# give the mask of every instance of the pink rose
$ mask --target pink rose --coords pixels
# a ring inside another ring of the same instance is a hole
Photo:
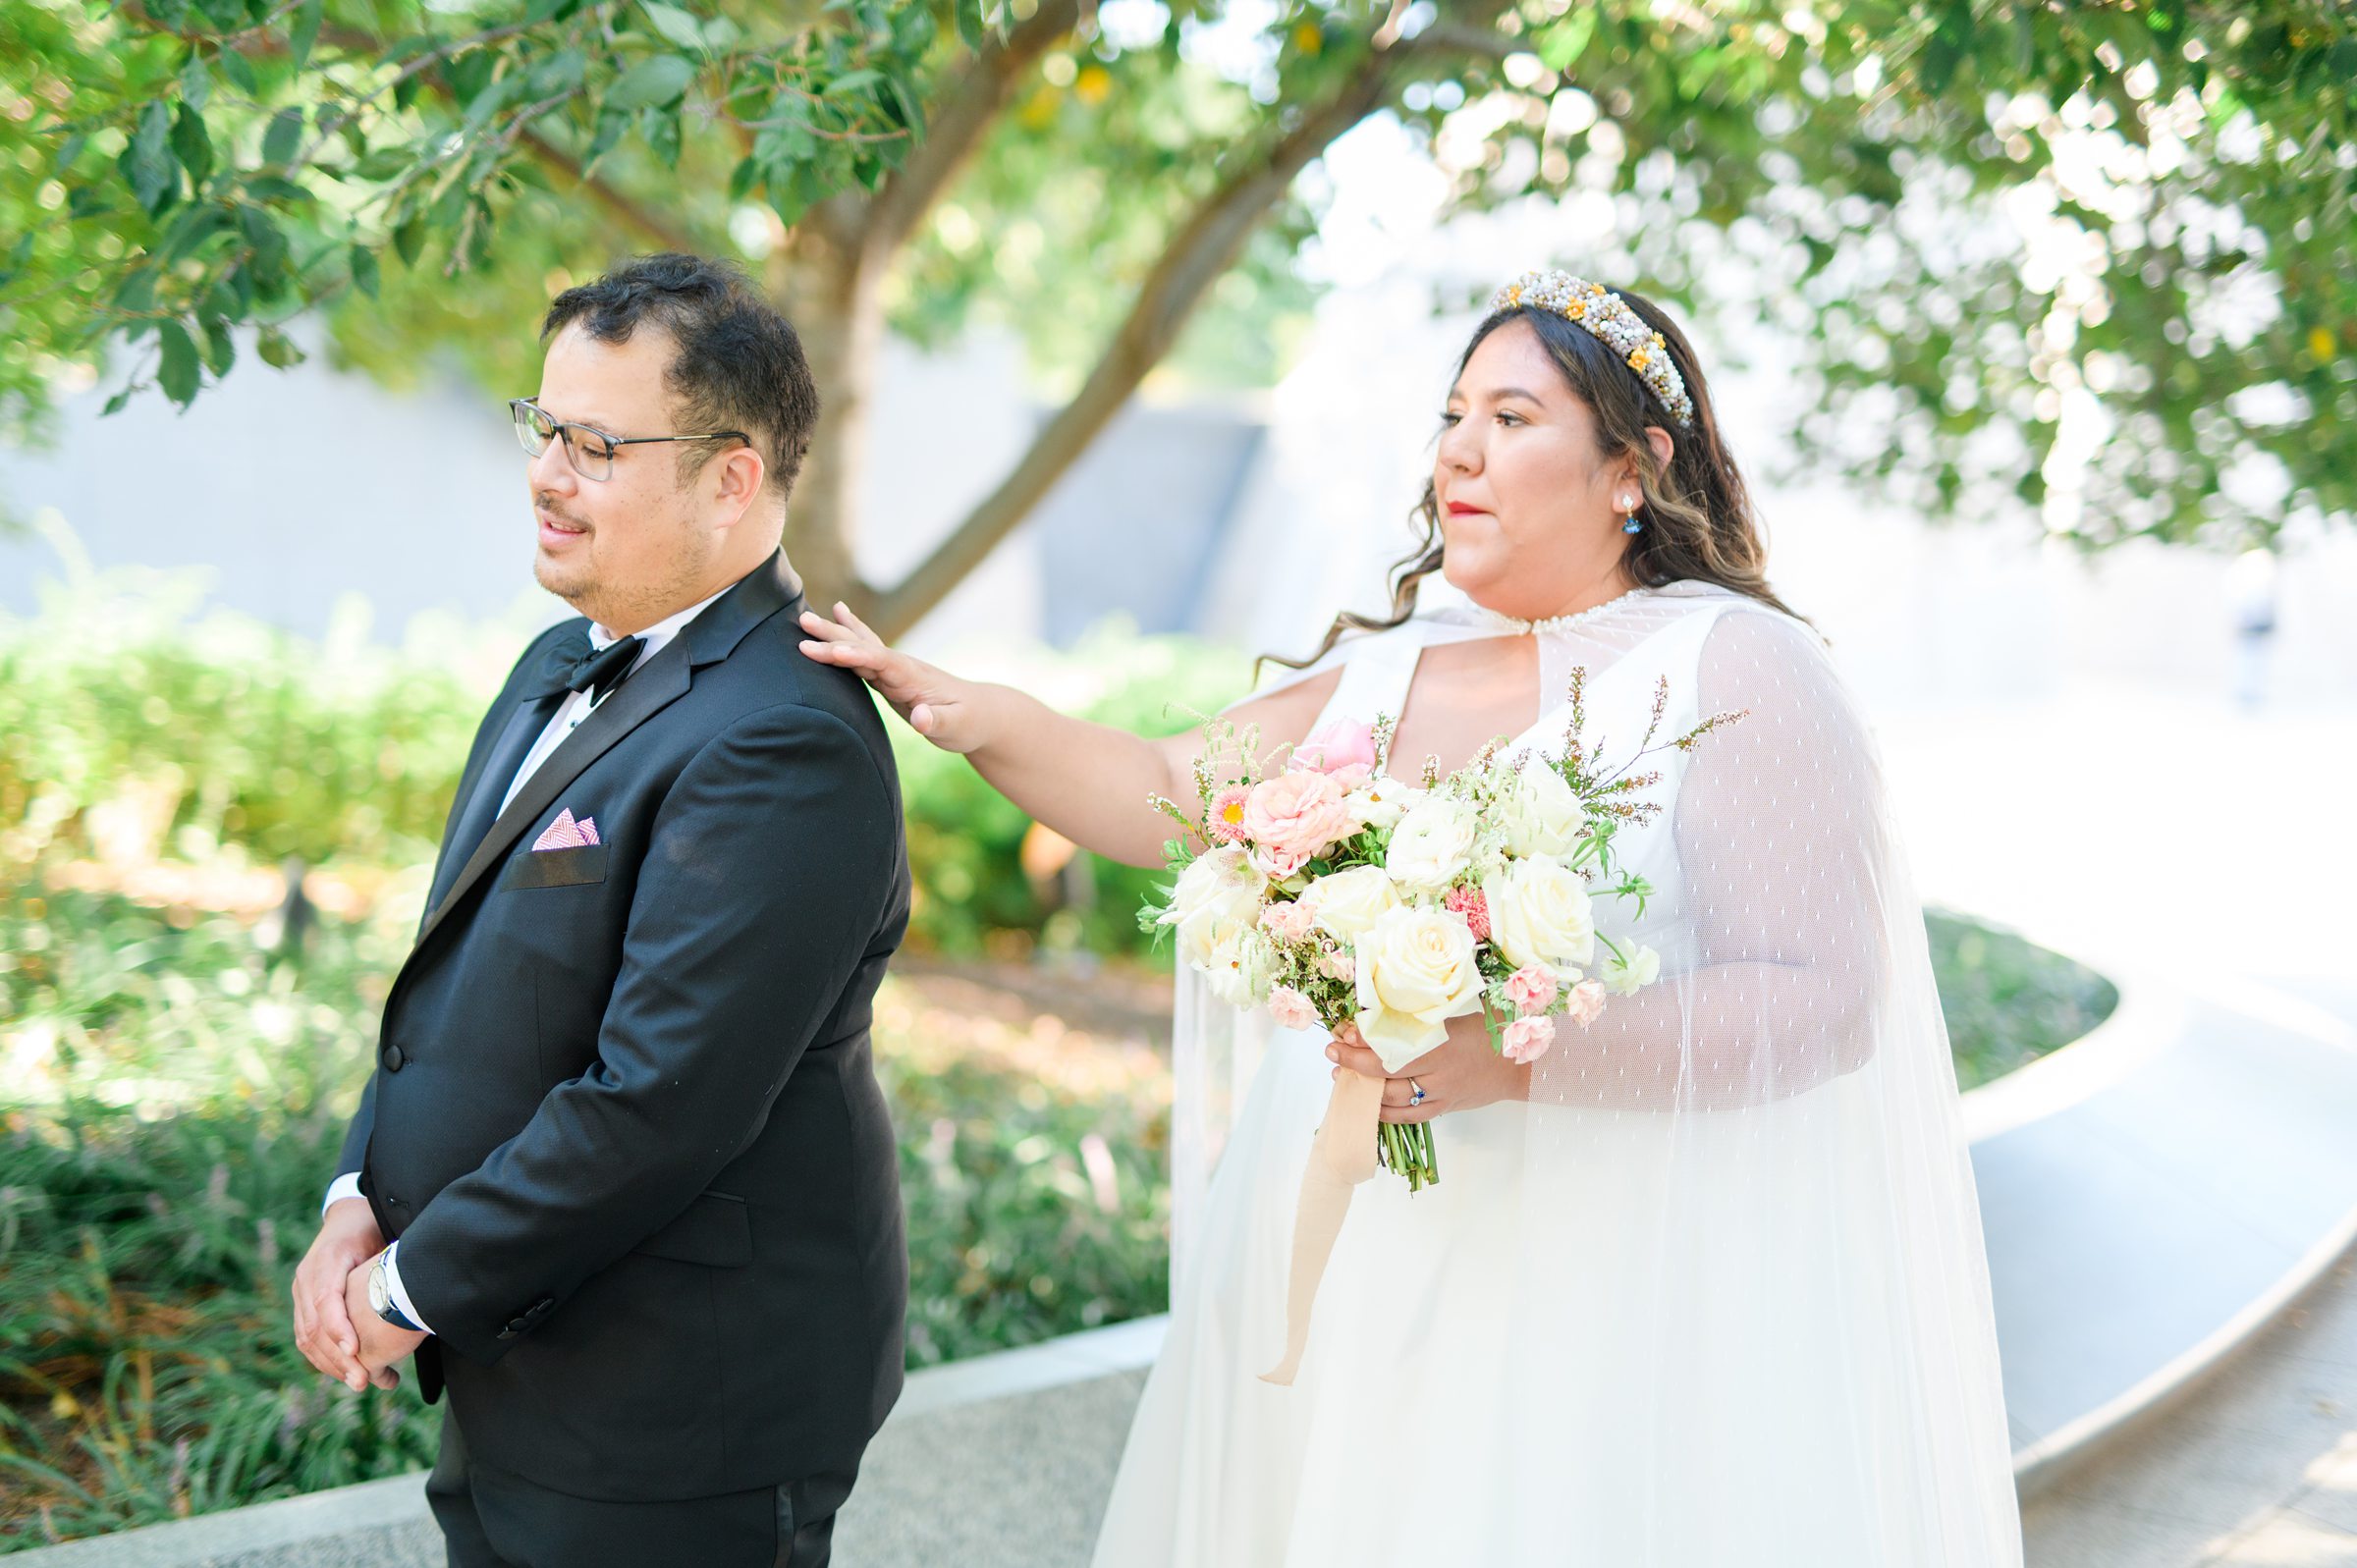
[[[1491,935],[1491,926],[1486,898],[1479,890],[1468,887],[1456,887],[1450,890],[1446,896],[1446,907],[1463,919],[1477,942],[1488,941]]]
[[[1535,1060],[1549,1049],[1555,1039],[1555,1025],[1552,1018],[1542,1016],[1521,1018],[1507,1025],[1503,1034],[1503,1054],[1509,1060],[1519,1064],[1525,1064]]]
[[[1289,1029],[1305,1030],[1313,1027],[1317,1021],[1316,1011],[1309,999],[1301,993],[1289,987],[1278,986],[1273,989],[1267,1005],[1273,1018],[1280,1026]]]
[[[1357,830],[1356,820],[1347,807],[1343,790],[1331,779],[1319,773],[1296,771],[1276,775],[1253,786],[1245,802],[1242,824],[1244,835],[1255,846],[1255,862],[1271,876],[1289,876],[1336,841]]]
[[[1551,1006],[1559,992],[1559,981],[1553,971],[1534,965],[1517,969],[1506,982],[1506,994],[1522,1015],[1542,1014]]]
[[[1572,988],[1569,996],[1566,1015],[1584,1026],[1593,1022],[1604,1011],[1606,991],[1601,981],[1589,979],[1582,981]]]
[[[1244,837],[1243,825],[1245,806],[1249,792],[1247,786],[1236,784],[1223,789],[1215,796],[1206,825],[1207,836],[1216,843],[1238,843]]]
[[[1293,768],[1331,775],[1348,768],[1363,768],[1370,773],[1376,760],[1376,750],[1372,727],[1339,719],[1311,732],[1291,753],[1291,764]]]
[[[1321,951],[1317,960],[1319,971],[1328,977],[1347,984],[1355,981],[1356,968],[1353,953],[1339,946],[1330,946]]]
[[[1314,927],[1314,911],[1296,901],[1274,901],[1265,906],[1261,915],[1261,925],[1275,937],[1288,942],[1298,942],[1308,937]]]

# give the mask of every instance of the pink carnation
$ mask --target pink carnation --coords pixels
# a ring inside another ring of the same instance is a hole
[[[1606,992],[1601,982],[1592,979],[1582,981],[1570,990],[1566,1013],[1570,1018],[1584,1026],[1593,1022],[1604,1011]]]
[[[1290,987],[1279,986],[1273,989],[1267,1005],[1273,1018],[1280,1026],[1290,1029],[1309,1029],[1317,1023],[1315,1007],[1306,996]]]
[[[1450,890],[1446,897],[1446,908],[1463,918],[1477,942],[1490,940],[1491,924],[1485,895],[1477,888],[1457,887]]]
[[[1244,837],[1244,813],[1249,791],[1248,785],[1235,784],[1221,790],[1214,798],[1206,825],[1207,836],[1215,842],[1226,844],[1239,842]]]
[[[1331,946],[1322,950],[1317,959],[1318,969],[1328,977],[1345,983],[1354,983],[1356,973],[1354,957],[1350,951],[1338,946]]]
[[[1266,874],[1288,877],[1337,840],[1356,831],[1357,821],[1347,808],[1344,792],[1334,781],[1318,773],[1296,771],[1276,775],[1253,786],[1245,802],[1242,823],[1243,834],[1254,844],[1254,861]]]
[[[1337,720],[1311,732],[1291,753],[1291,763],[1294,768],[1332,775],[1354,767],[1370,773],[1376,760],[1376,750],[1372,727],[1345,720]]]
[[[1552,1018],[1541,1016],[1521,1018],[1507,1025],[1503,1034],[1503,1054],[1509,1060],[1519,1064],[1534,1061],[1548,1050],[1555,1038],[1555,1025]]]
[[[1544,1014],[1559,995],[1559,981],[1553,971],[1534,965],[1518,969],[1506,981],[1506,993],[1521,1015]]]
[[[1288,942],[1298,942],[1308,937],[1314,927],[1314,910],[1296,901],[1274,901],[1263,907],[1260,924],[1273,936]]]

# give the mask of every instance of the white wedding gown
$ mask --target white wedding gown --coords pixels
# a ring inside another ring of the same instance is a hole
[[[1096,1568],[1396,1568],[1569,1564],[1587,1568],[2010,1568],[2022,1561],[1978,1217],[1920,914],[1888,826],[1873,747],[1812,632],[1756,601],[1708,584],[1677,581],[1540,630],[1543,690],[1559,694],[1585,668],[1587,730],[1612,766],[1635,751],[1666,676],[1662,745],[1710,712],[1750,710],[1689,753],[1657,752],[1659,818],[1619,834],[1616,859],[1654,886],[1644,912],[1599,897],[1599,928],[1660,950],[1662,980],[1584,1030],[1567,1023],[1534,1074],[1532,1098],[1437,1119],[1440,1185],[1415,1196],[1384,1171],[1357,1189],[1317,1297],[1306,1357],[1290,1388],[1256,1380],[1281,1356],[1293,1201],[1330,1087],[1324,1034],[1279,1031],[1182,981],[1173,1326],[1140,1403],[1095,1552]],[[1423,646],[1503,632],[1446,614],[1346,642],[1316,668],[1346,667],[1322,720],[1400,714]],[[1550,711],[1517,744],[1560,751],[1568,709]]]

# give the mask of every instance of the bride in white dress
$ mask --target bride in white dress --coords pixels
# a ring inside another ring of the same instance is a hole
[[[1453,770],[1498,735],[1533,751],[1563,745],[1572,671],[1585,670],[1585,740],[1618,765],[1653,731],[1656,816],[1615,839],[1616,860],[1652,884],[1645,906],[1598,895],[1598,929],[1659,953],[1659,978],[1522,1067],[1495,1054],[1477,1015],[1383,1085],[1386,1120],[1435,1120],[1441,1182],[1417,1195],[1387,1174],[1356,1188],[1317,1294],[1306,1354],[1289,1388],[1257,1379],[1283,1356],[1295,1197],[1336,1072],[1384,1073],[1371,1053],[1231,1010],[1180,978],[1173,1325],[1139,1407],[1095,1553],[1098,1568],[1349,1568],[1564,1564],[1587,1568],[2010,1568],[2022,1560],[1979,1217],[1920,910],[1891,827],[1874,743],[1814,632],[1768,589],[1761,537],[1688,343],[1655,305],[1555,273],[1501,289],[1451,387],[1423,507],[1426,547],[1399,567],[1391,619],[1342,618],[1322,654],[1230,711],[1276,751],[1333,720],[1395,716],[1399,772],[1429,756]],[[959,753],[1029,814],[1100,854],[1159,866],[1167,823],[1143,806],[1149,794],[1189,800],[1196,736],[1151,741],[1060,716],[1011,688],[967,682],[887,648],[844,610],[805,620],[810,656],[859,671],[925,736]],[[1417,581],[1438,568],[1480,609],[1414,616]],[[1688,752],[1665,745],[1710,714],[1740,712]]]

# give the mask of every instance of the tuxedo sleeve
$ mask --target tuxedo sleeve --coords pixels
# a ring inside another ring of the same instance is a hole
[[[400,1265],[412,1301],[447,1345],[488,1365],[586,1281],[678,1216],[759,1134],[779,1094],[874,941],[896,883],[897,795],[868,748],[843,720],[794,703],[748,715],[706,744],[682,771],[660,808],[628,917],[622,961],[590,1069],[551,1091],[521,1131],[433,1197],[402,1235]]]

